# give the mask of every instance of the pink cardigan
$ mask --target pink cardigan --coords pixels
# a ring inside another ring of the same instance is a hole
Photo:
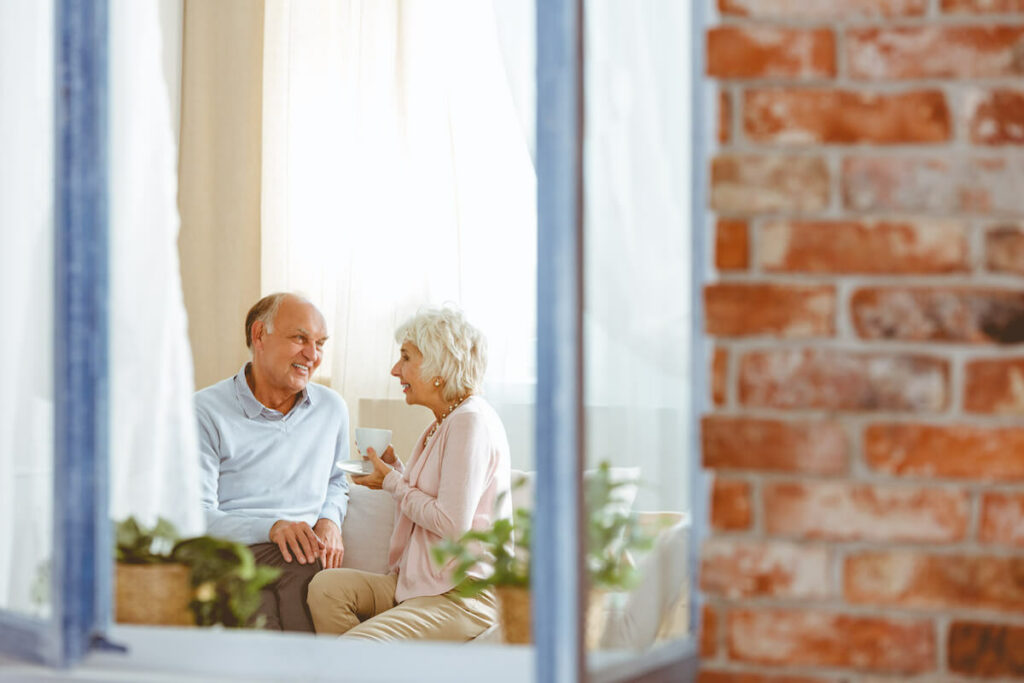
[[[471,395],[446,418],[424,448],[423,441],[430,428],[424,430],[406,465],[389,473],[381,484],[396,500],[396,521],[390,544],[388,559],[390,573],[398,572],[396,603],[415,597],[439,595],[453,589],[452,563],[442,569],[434,564],[430,554],[431,547],[442,538],[456,539],[471,528],[487,528],[497,518],[511,518],[511,503],[508,495],[503,496],[499,511],[495,511],[496,500],[510,489],[510,455],[506,433],[498,415],[484,399]]]

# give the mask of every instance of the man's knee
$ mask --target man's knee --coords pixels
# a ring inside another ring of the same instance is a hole
[[[286,588],[298,586],[305,586],[322,570],[319,561],[310,564],[302,565],[294,562],[282,565],[277,567],[282,571],[276,582],[276,586],[279,590]]]

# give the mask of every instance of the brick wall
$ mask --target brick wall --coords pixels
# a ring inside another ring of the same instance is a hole
[[[713,473],[710,538],[703,547],[700,585],[705,601],[701,639],[703,683],[794,681],[955,681],[1024,677],[1024,0],[717,0],[718,21],[707,33],[707,70],[719,89],[718,149],[710,163],[716,278],[705,290],[707,334],[713,337],[712,412],[702,420],[703,464]]]

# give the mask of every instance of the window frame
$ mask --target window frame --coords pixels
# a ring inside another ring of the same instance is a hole
[[[108,238],[107,102],[108,6],[104,0],[55,0],[56,45],[55,104],[55,268],[54,359],[55,373],[54,514],[52,616],[46,621],[0,610],[0,653],[64,668],[97,651],[93,661],[112,665],[126,651],[105,639],[162,639],[156,629],[114,626],[111,622],[111,531],[108,519]],[[536,442],[537,465],[536,516],[556,523],[537,526],[533,562],[535,575],[549,577],[534,589],[535,678],[539,683],[628,680],[649,683],[692,679],[698,660],[694,636],[661,648],[642,660],[634,656],[588,675],[582,637],[584,577],[582,564],[583,376],[582,303],[583,281],[583,0],[537,0],[538,270],[538,366]],[[706,404],[707,370],[704,360],[701,289],[707,270],[704,230],[707,213],[700,198],[705,197],[708,113],[711,103],[703,79],[704,4],[696,1],[692,6],[692,159],[693,290],[692,375],[697,392],[691,403],[693,538],[690,549],[691,625],[699,626],[700,606],[696,586],[699,538],[706,533],[707,483],[698,466],[698,418]],[[341,643],[308,641],[302,649],[341,659],[357,651]],[[216,634],[233,642],[246,641],[246,634]],[[323,674],[322,662],[311,661],[306,671]],[[451,645],[446,650],[465,656],[470,650]],[[565,533],[579,540],[576,545],[560,543]],[[485,657],[494,650],[480,645],[479,654]],[[451,677],[450,668],[439,672],[440,677]],[[415,654],[415,644],[400,647]]]
[[[107,520],[107,416],[108,412],[107,223],[107,67],[108,3],[85,0],[56,0],[54,7],[55,35],[54,115],[55,155],[54,184],[54,271],[53,348],[54,378],[53,509],[50,616],[43,620],[0,609],[0,648],[5,654],[61,668],[75,663],[94,647],[101,647],[110,601],[111,566],[109,549],[111,532]]]

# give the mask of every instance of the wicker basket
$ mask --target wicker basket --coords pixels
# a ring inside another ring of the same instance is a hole
[[[531,627],[531,594],[529,589],[517,587],[495,587],[499,599],[500,619],[504,642],[508,644],[527,644],[532,642]],[[606,595],[603,591],[591,590],[587,606],[584,642],[587,649],[598,650],[605,627],[607,614],[605,609]]]
[[[499,600],[500,621],[504,642],[508,644],[527,644],[532,642],[531,627],[531,594],[528,588],[502,586],[495,589]]]
[[[116,590],[116,621],[120,623],[157,625],[194,626],[194,616],[188,605],[192,597],[189,566],[181,564],[133,564],[117,563],[115,576]]]

